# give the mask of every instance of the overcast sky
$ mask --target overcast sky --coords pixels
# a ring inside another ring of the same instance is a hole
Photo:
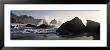
[[[94,10],[95,11],[91,10],[90,11],[88,10],[83,11],[85,10],[70,10],[72,11],[68,10],[59,10],[61,11],[57,10],[12,10],[13,13],[19,16],[20,15],[26,15],[31,16],[37,19],[38,18],[42,18],[40,19],[44,18],[49,22],[54,19],[56,19],[58,21],[65,22],[70,20],[77,16],[78,17],[85,23],[86,23],[86,20],[92,20],[98,22],[100,22],[100,13],[99,15],[100,11]]]

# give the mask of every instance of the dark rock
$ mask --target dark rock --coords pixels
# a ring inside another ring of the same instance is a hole
[[[100,23],[92,21],[93,20],[87,20],[87,24],[86,27],[78,17],[75,17],[75,18],[62,24],[62,25],[55,31],[59,33],[59,35],[64,37],[71,36],[71,35],[75,37],[76,35],[76,37],[82,35],[80,36],[84,36],[81,34],[86,33],[87,33],[86,36],[93,36],[94,38],[94,40],[100,40]]]
[[[100,23],[89,20],[87,20],[87,27],[86,25],[87,32],[96,33],[100,32],[98,30],[98,27],[100,30]]]
[[[26,27],[36,27],[36,26],[31,24],[27,24]]]
[[[14,28],[16,26],[12,26],[11,24],[11,28]]]
[[[84,32],[85,26],[82,22],[78,17],[75,17],[75,18],[62,24],[58,29],[57,32],[59,32],[59,35],[63,36],[68,35],[78,35]]]
[[[11,23],[15,23],[16,22],[15,18],[11,18]]]
[[[39,28],[47,28],[48,26],[49,25],[42,24],[39,26],[36,27]]]
[[[89,20],[87,20],[87,24],[86,29],[85,29],[88,34],[88,36],[94,36],[94,39],[100,39],[100,23]]]
[[[100,23],[89,20],[87,20],[86,31],[86,32],[90,33],[88,32],[93,33],[100,33]]]

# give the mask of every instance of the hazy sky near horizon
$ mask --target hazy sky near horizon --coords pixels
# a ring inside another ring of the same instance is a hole
[[[49,22],[54,19],[56,19],[58,21],[65,22],[70,20],[74,18],[75,17],[79,17],[85,24],[86,20],[92,20],[98,22],[100,22],[100,11],[96,10],[12,10],[10,11],[19,16],[22,15],[26,15],[31,16],[37,19],[39,19],[40,17],[40,19],[44,18],[45,19]]]

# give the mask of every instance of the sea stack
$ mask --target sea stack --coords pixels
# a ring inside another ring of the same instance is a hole
[[[86,29],[85,29],[88,34],[88,36],[94,36],[94,39],[100,39],[100,23],[89,20],[87,20],[87,22]]]
[[[50,24],[56,24],[57,23],[56,19],[55,19],[51,21]]]
[[[75,18],[62,24],[58,29],[57,32],[59,32],[59,35],[64,36],[70,35],[71,37],[71,35],[74,36],[79,35],[84,32],[85,26],[82,22],[81,19],[80,19],[77,17],[75,17]]]

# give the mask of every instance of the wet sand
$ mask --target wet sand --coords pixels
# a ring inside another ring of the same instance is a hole
[[[88,37],[86,36],[74,37],[75,38],[70,37],[72,38],[65,37],[61,37],[56,34],[52,33],[48,34],[42,34],[32,33],[31,36],[21,37],[23,38],[11,39],[14,40],[91,40],[95,37],[91,36]]]

